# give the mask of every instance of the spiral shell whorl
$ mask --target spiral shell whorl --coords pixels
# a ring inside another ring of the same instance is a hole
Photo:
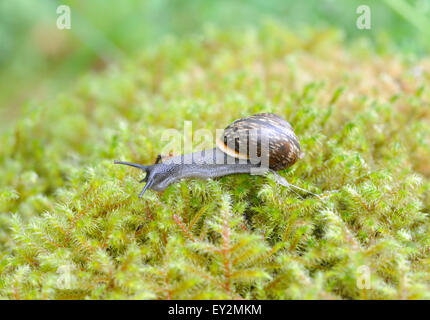
[[[300,145],[298,139],[289,123],[281,117],[275,114],[269,113],[261,113],[246,118],[238,119],[225,128],[223,135],[217,142],[217,147],[232,157],[243,159],[251,159],[256,156],[260,159],[262,150],[262,143],[269,143],[268,147],[269,153],[269,168],[273,170],[282,170],[294,164],[300,158]],[[246,153],[243,153],[244,149]]]

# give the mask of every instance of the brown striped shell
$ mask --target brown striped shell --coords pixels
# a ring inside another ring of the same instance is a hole
[[[222,137],[217,142],[217,147],[225,153],[233,157],[241,159],[262,159],[262,149],[264,154],[268,152],[268,158],[269,168],[275,170],[282,170],[294,164],[301,156],[300,145],[298,139],[289,123],[281,117],[272,113],[261,113],[237,120],[225,128]]]

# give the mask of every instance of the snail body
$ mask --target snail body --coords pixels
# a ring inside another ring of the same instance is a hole
[[[196,152],[164,159],[161,163],[156,163],[152,165],[143,165],[115,160],[115,164],[123,164],[141,169],[146,172],[146,177],[140,182],[147,182],[139,196],[140,198],[148,188],[156,191],[163,191],[170,185],[185,178],[209,179],[234,174],[249,174],[259,169],[268,170],[274,173],[278,183],[285,185],[289,185],[276,171],[284,169],[292,165],[301,157],[300,144],[290,124],[280,116],[270,113],[263,113],[240,119],[226,127],[221,138],[217,140],[216,148]]]

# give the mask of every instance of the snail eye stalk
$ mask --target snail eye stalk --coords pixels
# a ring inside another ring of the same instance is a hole
[[[141,169],[146,171],[146,170],[148,166],[144,165],[137,164],[135,163],[119,161],[115,160],[114,163],[115,164],[121,164],[130,166]]]
[[[150,181],[146,183],[146,184],[139,195],[139,199],[142,198],[143,195],[148,188],[153,184],[153,180]]]

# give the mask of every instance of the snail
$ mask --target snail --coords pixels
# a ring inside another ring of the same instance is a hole
[[[121,161],[114,161],[115,164],[122,164],[141,169],[146,172],[146,176],[140,183],[147,182],[139,196],[140,199],[147,189],[151,189],[155,191],[163,191],[170,185],[184,178],[196,178],[201,179],[214,178],[234,174],[251,174],[261,171],[274,173],[276,182],[287,187],[293,186],[303,191],[307,191],[290,184],[276,172],[291,166],[299,159],[303,157],[298,139],[293,130],[292,126],[283,118],[273,113],[261,113],[244,118],[238,119],[225,128],[221,138],[217,139],[215,148],[172,157],[165,159],[160,163],[162,159],[159,154],[154,165],[143,165]]]

